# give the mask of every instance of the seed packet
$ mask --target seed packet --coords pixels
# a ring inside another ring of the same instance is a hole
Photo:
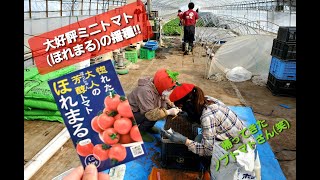
[[[100,172],[110,168],[136,159],[145,155],[146,151],[142,138],[132,112],[128,101],[125,95],[111,60],[107,60],[91,66],[87,67],[48,81],[49,85],[65,124],[69,132],[77,153],[84,167],[90,164],[95,164]]]

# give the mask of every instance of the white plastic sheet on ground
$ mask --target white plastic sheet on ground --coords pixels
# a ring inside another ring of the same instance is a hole
[[[218,50],[215,54],[214,58],[207,64],[208,66],[206,75],[209,80],[215,73],[227,73],[227,71],[232,69],[236,67],[242,67],[252,73],[252,76],[256,76],[267,77],[269,71],[271,60],[271,52],[273,39],[277,37],[270,35],[259,35],[255,34],[253,35],[249,35],[239,36],[232,39],[223,44]]]
[[[252,73],[244,68],[242,67],[236,67],[232,69],[228,71],[227,70],[226,77],[227,79],[234,82],[241,82],[246,81],[251,79],[252,75]]]

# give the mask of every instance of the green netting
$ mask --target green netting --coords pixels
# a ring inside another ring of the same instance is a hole
[[[46,81],[44,82],[43,82],[39,85],[34,87],[27,92],[25,90],[25,98],[29,98],[40,99],[44,100],[49,101],[55,102],[54,97],[49,86],[48,82]]]
[[[72,65],[73,66],[70,66],[54,71],[43,75],[39,74],[33,77],[32,79],[43,81],[47,81],[61,76],[72,72],[76,70],[76,66]]]
[[[57,121],[63,123],[63,118],[60,116],[24,116],[24,119],[27,120],[38,120],[53,121]]]
[[[39,74],[38,69],[35,67],[31,67],[29,68],[25,68],[24,71],[24,81],[28,80],[29,79],[30,79],[38,74]]]
[[[24,110],[24,115],[27,116],[61,116],[61,115],[60,111],[54,111],[39,109],[30,109],[28,110]]]
[[[24,98],[24,105],[27,107],[41,109],[52,110],[57,111],[58,109],[58,108],[55,102],[52,102],[38,99],[34,99]]]
[[[69,66],[64,68],[44,75],[40,75],[36,67],[25,69],[24,95],[25,96],[24,101],[24,120],[35,120],[56,121],[63,122],[63,118],[62,118],[54,99],[53,95],[47,81],[72,72],[76,70],[76,66]]]
[[[24,81],[24,95],[25,95],[33,88],[41,84],[41,82],[37,80],[28,80]]]

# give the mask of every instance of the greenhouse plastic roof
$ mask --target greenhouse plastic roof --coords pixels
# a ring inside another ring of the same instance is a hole
[[[236,36],[237,35],[276,33],[279,26],[296,26],[296,16],[295,11],[291,12],[277,12],[275,11],[271,12],[267,7],[274,8],[277,1],[271,0],[192,0],[195,3],[195,9],[199,9],[199,13],[200,17],[199,21],[204,21],[198,28],[198,32],[196,34],[196,39],[201,41],[205,39],[210,41],[225,40]],[[78,21],[90,17],[89,14],[78,15],[76,10],[74,16],[69,15],[73,6],[65,4],[62,8],[66,11],[61,18],[60,12],[56,12],[59,16],[45,18],[45,11],[38,13],[45,7],[45,0],[31,0],[31,6],[33,11],[31,19],[29,16],[28,10],[28,0],[24,0],[25,4],[24,38],[25,42],[25,53],[31,52],[27,40],[34,35],[43,33]],[[151,0],[151,10],[159,11],[159,17],[161,17],[161,23],[163,24],[177,17],[177,10],[180,9],[183,11],[187,10],[188,4],[191,0],[157,0]],[[103,13],[102,9],[94,12],[91,16],[95,15],[94,13]],[[290,3],[295,8],[295,0],[291,0]],[[53,8],[53,3],[58,1],[50,1],[50,8]],[[238,9],[229,8],[233,5],[235,5],[241,9]],[[74,6],[74,9],[79,11],[78,6]],[[72,0],[62,0],[65,2],[72,2]],[[243,9],[243,5],[245,5],[248,9]],[[222,30],[217,30],[213,28],[222,28]],[[88,0],[85,0],[82,2],[92,2]],[[91,1],[96,3],[102,1]],[[148,0],[141,0],[145,3]],[[288,0],[283,1],[288,4]],[[262,6],[267,9],[261,9]],[[87,10],[84,5],[84,10]],[[109,3],[114,2],[110,0]],[[40,18],[41,13],[43,17]]]
[[[271,2],[275,2],[272,0],[191,0],[174,0],[176,1],[168,0],[154,0],[152,1],[153,7],[171,9],[176,9],[183,8],[183,7],[187,8],[187,4],[192,1],[195,5],[195,10],[198,6],[200,8],[198,9],[204,8],[221,6],[234,5],[249,4],[260,3]],[[291,0],[291,5],[294,5],[295,7],[295,0]],[[289,0],[284,0],[285,2],[289,2]],[[143,1],[146,2],[146,0]]]

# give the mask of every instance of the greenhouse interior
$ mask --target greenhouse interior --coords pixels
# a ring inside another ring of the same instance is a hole
[[[85,179],[90,164],[95,164],[95,179],[130,180],[222,179],[296,180],[296,0],[24,0],[24,180],[36,180]],[[100,29],[93,32],[93,28]]]

